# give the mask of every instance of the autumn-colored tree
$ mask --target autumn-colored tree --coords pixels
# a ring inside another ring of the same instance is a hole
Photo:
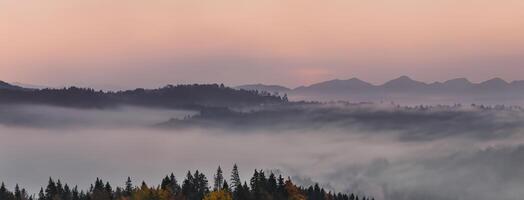
[[[178,184],[173,174],[164,178],[160,185],[153,186],[149,186],[144,182],[138,187],[133,186],[129,177],[126,182],[124,187],[118,187],[114,188],[107,182],[104,183],[101,179],[97,178],[96,182],[87,190],[79,190],[76,186],[71,188],[66,184],[62,184],[59,180],[55,181],[50,178],[47,187],[41,188],[39,194],[32,196],[27,195],[27,191],[16,184],[13,192],[9,191],[4,184],[0,184],[0,200],[307,200],[369,200],[374,198],[363,197],[359,198],[353,194],[341,193],[333,193],[325,190],[317,184],[307,188],[303,188],[293,184],[289,177],[286,182],[280,174],[278,178],[271,172],[267,178],[263,170],[255,170],[254,176],[250,179],[251,189],[246,182],[241,185],[238,170],[235,164],[231,182],[237,186],[231,189],[229,183],[223,179],[222,171],[219,169],[214,177],[215,183],[217,189],[212,192],[209,191],[208,181],[205,175],[197,170],[194,174],[188,171],[187,176],[183,182],[182,187]]]
[[[306,198],[304,194],[303,195],[299,188],[294,185],[291,181],[292,180],[287,180],[285,183],[285,188],[286,192],[288,195],[288,199],[291,200],[306,200]]]
[[[231,193],[225,190],[217,190],[208,194],[204,199],[205,200],[233,200]]]

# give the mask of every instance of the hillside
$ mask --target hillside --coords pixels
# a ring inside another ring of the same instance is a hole
[[[196,84],[192,85],[179,85],[175,86],[169,85],[165,87],[157,89],[139,89],[115,92],[96,91],[88,88],[78,88],[74,87],[59,89],[21,90],[0,90],[0,103],[23,103],[40,104],[60,106],[86,108],[100,108],[111,107],[121,105],[131,105],[151,107],[176,108],[185,108],[189,109],[203,107],[234,107],[253,106],[265,104],[284,103],[285,99],[277,96],[255,91],[237,90],[221,85],[215,84],[201,85]]]
[[[19,86],[13,85],[3,81],[0,81],[0,90],[4,90],[2,89],[9,90],[23,90],[26,89]]]

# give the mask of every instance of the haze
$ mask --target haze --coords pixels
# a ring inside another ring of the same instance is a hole
[[[172,171],[181,182],[188,170],[199,170],[210,177],[219,164],[228,178],[233,163],[239,164],[242,181],[247,181],[255,169],[273,170],[291,178],[299,186],[309,186],[317,182],[328,191],[352,193],[381,200],[522,200],[524,192],[524,0],[165,0],[0,0],[0,180],[11,190],[17,183],[34,195],[52,177],[85,190],[99,177],[121,187],[129,175],[137,186],[144,179],[151,187]],[[286,191],[297,189],[286,183]]]
[[[522,195],[524,160],[524,152],[522,132],[524,116],[521,112],[499,111],[488,112],[465,110],[454,113],[436,111],[425,112],[415,121],[381,117],[384,108],[362,107],[359,112],[368,112],[363,121],[354,118],[353,123],[318,124],[317,128],[309,128],[310,123],[290,120],[305,128],[282,129],[277,126],[262,128],[254,124],[248,124],[240,131],[233,128],[211,128],[203,126],[183,129],[158,129],[151,125],[169,118],[180,118],[187,115],[187,111],[150,109],[134,107],[99,110],[90,110],[36,105],[0,106],[0,161],[0,176],[10,189],[17,183],[29,189],[30,193],[36,193],[50,176],[86,189],[98,176],[121,187],[128,175],[136,182],[156,183],[166,174],[174,172],[180,180],[189,169],[198,169],[210,176],[218,164],[229,172],[233,163],[238,163],[244,180],[251,175],[254,169],[277,170],[292,176],[295,182],[305,186],[318,182],[330,190],[372,195],[378,199],[390,200],[403,199],[409,200],[422,199],[434,200],[451,199],[475,200],[480,199],[519,199]],[[460,123],[442,124],[443,114],[460,119]],[[335,120],[341,113],[354,111],[341,108],[336,112],[323,117]],[[374,125],[373,115],[385,125],[381,126]],[[397,124],[399,128],[387,128],[389,123]]]
[[[330,79],[357,77],[379,83],[401,75],[408,75],[429,82],[465,76],[476,82],[498,76],[509,81],[523,78],[524,26],[524,2],[519,0],[479,1],[454,0],[432,1],[427,0],[321,1],[243,1],[237,0],[215,1],[164,0],[156,1],[101,1],[67,1],[63,0],[29,1],[4,0],[0,2],[0,80],[52,86],[76,85],[108,89],[143,87],[156,87],[171,83],[216,82],[234,85],[249,83],[271,83],[292,87]]]

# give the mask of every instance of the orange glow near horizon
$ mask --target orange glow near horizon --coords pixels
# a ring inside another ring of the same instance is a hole
[[[277,83],[291,85],[307,84],[314,80],[333,78],[346,78],[357,76],[376,82],[380,82],[397,75],[406,74],[429,80],[459,76],[464,76],[478,80],[492,76],[501,76],[507,79],[524,79],[517,73],[524,73],[524,63],[521,59],[524,51],[524,1],[518,0],[491,1],[487,0],[443,0],[439,1],[421,0],[373,0],[369,1],[341,0],[322,1],[298,0],[279,1],[229,0],[137,1],[68,0],[26,1],[5,0],[0,3],[0,78],[5,80],[57,85],[66,83],[119,85],[138,84],[152,85],[173,82],[225,82],[231,84],[245,83],[249,81]],[[146,73],[151,79],[142,78]],[[268,79],[258,78],[261,74]]]

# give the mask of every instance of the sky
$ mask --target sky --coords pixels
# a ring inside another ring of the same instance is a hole
[[[320,1],[306,0],[159,0],[151,1],[129,0],[0,0],[0,80],[51,86],[79,85],[107,89],[143,87],[159,87],[167,84],[190,83],[223,83],[230,85],[253,83],[278,84],[293,87],[336,78],[345,79],[356,77],[378,84],[402,75],[408,75],[415,79],[430,82],[462,77],[478,82],[495,77],[500,77],[510,81],[524,78],[524,1],[520,0],[335,0]]]

